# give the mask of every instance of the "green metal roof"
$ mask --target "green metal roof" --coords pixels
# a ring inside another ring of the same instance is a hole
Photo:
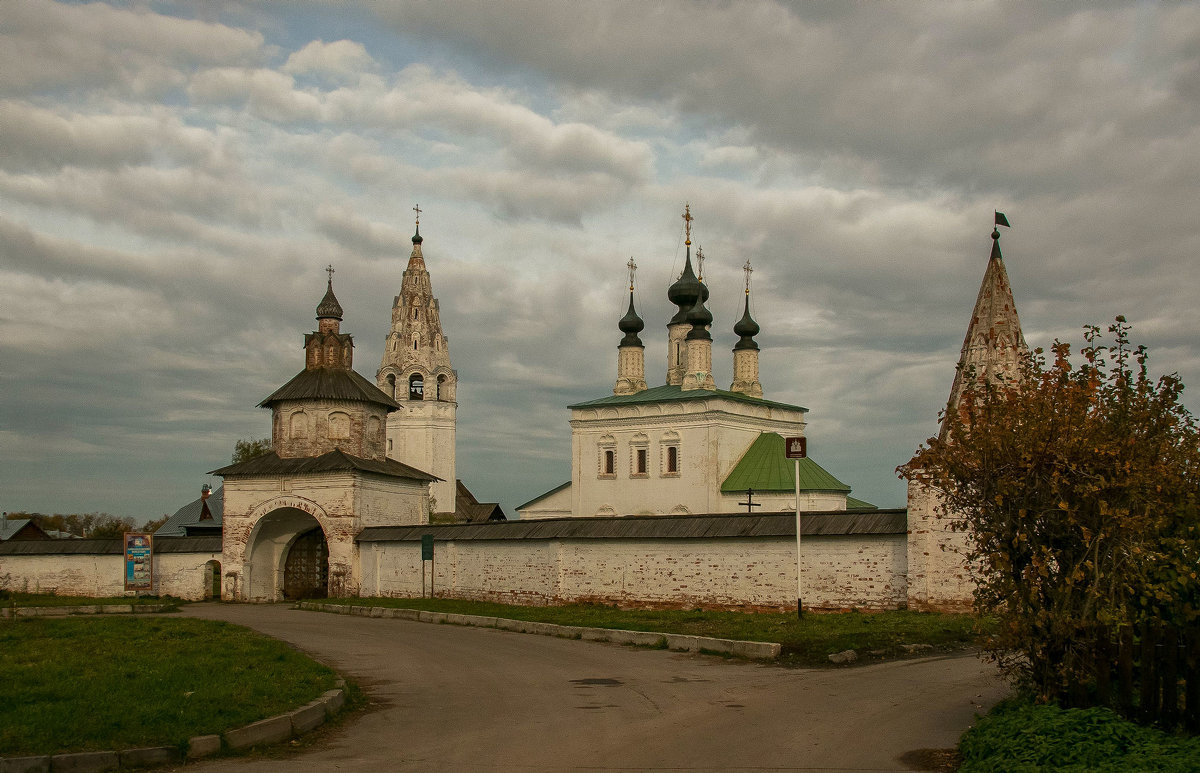
[[[671,402],[706,399],[716,397],[744,403],[804,412],[809,410],[799,406],[766,400],[727,390],[705,390],[701,389],[685,391],[678,385],[663,385],[627,395],[613,395],[585,402],[569,405],[568,408],[598,407],[598,406]]]
[[[784,438],[776,433],[762,433],[750,446],[720,487],[723,494],[750,490],[767,492],[795,492],[795,461],[785,458]],[[800,491],[850,492],[851,488],[834,477],[810,458],[799,459],[800,481]]]
[[[847,510],[864,509],[878,510],[878,506],[875,505],[848,495],[846,499],[846,506]]]

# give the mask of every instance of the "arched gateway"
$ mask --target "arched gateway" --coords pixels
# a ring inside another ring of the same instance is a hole
[[[394,399],[352,370],[353,340],[339,331],[342,310],[333,293],[331,279],[317,311],[319,330],[305,336],[306,368],[259,405],[272,410],[272,452],[212,471],[224,477],[223,565],[229,578],[228,595],[241,600],[264,601],[357,594],[358,586],[356,535],[365,527],[407,525],[427,522],[430,508],[429,486],[437,477],[389,458],[385,454],[386,414],[400,408]]]

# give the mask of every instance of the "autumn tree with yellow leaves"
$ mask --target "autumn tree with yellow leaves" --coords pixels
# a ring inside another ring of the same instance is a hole
[[[976,585],[976,610],[997,617],[999,625],[986,650],[1007,670],[1045,699],[1062,693],[1074,680],[1087,679],[1094,656],[1088,632],[1098,626],[1156,620],[1184,625],[1200,622],[1200,513],[1196,504],[1200,482],[1200,437],[1193,417],[1180,401],[1184,385],[1175,373],[1153,380],[1147,373],[1147,348],[1131,346],[1126,319],[1117,316],[1107,339],[1097,326],[1086,327],[1080,365],[1072,366],[1070,346],[1056,340],[1049,360],[1039,349],[1026,358],[1018,376],[1007,381],[973,380],[957,406],[946,414],[940,437],[931,438],[899,472],[939,490],[944,513],[970,534],[969,562]]]

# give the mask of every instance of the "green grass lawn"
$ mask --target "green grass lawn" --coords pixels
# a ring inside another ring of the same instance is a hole
[[[114,617],[21,618],[0,622],[0,757],[183,744],[192,736],[217,733],[299,707],[334,686],[336,674],[285,644],[237,626],[213,621],[140,616]]]
[[[1168,771],[1182,773],[1200,770],[1200,738],[1179,737],[1125,720],[1109,709],[1099,708],[1066,710],[1050,705],[1036,705],[1027,700],[1015,698],[1000,703],[965,734],[959,745],[962,761],[960,773],[1035,773],[1042,771],[1124,773],[1128,771]]]
[[[0,607],[40,607],[63,606],[120,605],[168,605],[176,607],[186,602],[170,596],[135,596],[89,597],[65,596],[54,594],[40,594],[0,591]]]
[[[329,603],[407,608],[581,626],[698,635],[730,639],[777,642],[783,645],[780,662],[791,665],[829,666],[827,655],[853,648],[862,660],[892,658],[909,654],[900,646],[906,644],[930,644],[938,652],[964,649],[973,643],[978,623],[973,616],[899,611],[875,613],[808,613],[799,621],[794,613],[754,613],[688,610],[629,610],[603,605],[519,606],[473,601],[438,599],[353,598],[323,600]]]

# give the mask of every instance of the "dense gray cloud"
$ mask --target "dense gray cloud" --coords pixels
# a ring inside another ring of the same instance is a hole
[[[77,5],[21,0],[0,11],[0,508],[109,511],[142,519],[175,509],[228,457],[235,439],[266,434],[267,414],[254,405],[302,366],[301,347],[331,263],[360,373],[374,377],[412,236],[412,206],[421,203],[423,244],[459,379],[459,472],[478,495],[514,507],[569,477],[568,404],[610,391],[626,293],[624,262],[635,256],[649,380],[661,382],[665,371],[666,289],[683,266],[681,207],[690,201],[712,296],[715,377],[728,385],[746,259],[754,265],[752,309],[762,328],[762,379],[769,397],[808,406],[813,455],[865,499],[894,507],[904,501],[893,471],[934,428],[988,254],[992,209],[1005,210],[1015,225],[1001,240],[1028,340],[1040,346],[1123,312],[1152,351],[1151,366],[1200,381],[1194,191],[1200,168],[1200,9],[1186,5],[734,3],[401,3],[290,7],[193,4]]]

